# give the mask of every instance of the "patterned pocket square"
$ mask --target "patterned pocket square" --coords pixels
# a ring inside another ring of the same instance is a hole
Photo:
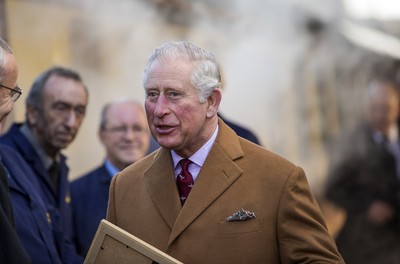
[[[256,216],[254,212],[247,211],[242,208],[239,211],[228,217],[227,217],[226,221],[228,222],[239,221],[243,221],[251,219],[256,218]]]

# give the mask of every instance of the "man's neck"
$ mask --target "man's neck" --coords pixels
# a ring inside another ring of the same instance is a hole
[[[54,159],[59,160],[59,157],[60,153],[58,152],[54,152],[52,153],[44,148],[43,148],[38,139],[38,137],[27,123],[24,123],[20,128],[21,133],[24,135],[33,147],[39,156],[42,162],[46,169],[50,167]]]

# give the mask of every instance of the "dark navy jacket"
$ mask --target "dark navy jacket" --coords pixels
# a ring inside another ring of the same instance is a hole
[[[46,205],[40,191],[40,187],[33,173],[21,156],[8,146],[2,145],[0,151],[4,164],[10,174],[9,183],[9,187],[10,197],[12,204],[17,233],[25,249],[31,257],[33,263],[62,263],[55,243],[52,225],[49,216],[50,212],[47,210]]]
[[[78,253],[82,254],[82,256],[85,256],[91,244],[101,219],[105,219],[108,204],[109,188],[111,180],[111,177],[103,163],[103,165],[76,180],[71,183],[71,194],[73,213],[75,237],[74,240],[77,246]]]
[[[6,166],[1,165],[2,169],[0,175],[0,235],[0,263],[15,264],[24,264],[31,263],[30,258],[28,254],[24,248],[16,232],[11,202],[9,192],[9,184],[8,173],[2,168]],[[4,157],[1,160],[6,159],[8,164],[14,160],[16,165],[18,163],[18,159],[15,159],[14,154],[15,152],[4,150],[0,148],[0,157]]]
[[[7,133],[0,138],[0,144],[4,144],[8,145],[18,152],[30,167],[33,172],[40,187],[41,193],[47,208],[49,211],[54,234],[59,253],[61,256],[64,263],[80,263],[84,260],[77,255],[74,244],[72,242],[72,211],[70,203],[71,197],[70,199],[68,176],[68,168],[66,164],[66,157],[61,154],[60,164],[61,170],[60,174],[58,195],[56,195],[52,189],[50,177],[41,160],[36,151],[25,136],[20,131],[21,124],[14,124]]]

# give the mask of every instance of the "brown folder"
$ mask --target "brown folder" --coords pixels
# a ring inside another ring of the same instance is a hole
[[[87,255],[83,264],[93,264],[91,263],[100,264],[125,264],[132,263],[139,264],[146,263],[173,264],[184,264],[163,252],[113,224],[108,221],[103,219],[100,223]]]

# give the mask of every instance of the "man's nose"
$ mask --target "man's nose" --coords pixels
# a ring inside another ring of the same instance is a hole
[[[79,119],[77,115],[74,110],[70,110],[68,113],[67,117],[66,118],[66,122],[65,122],[67,126],[71,128],[75,128],[77,127],[79,123]]]
[[[156,103],[155,109],[154,112],[155,116],[160,117],[161,117],[167,114],[169,110],[168,105],[168,100],[164,95],[160,95]]]

